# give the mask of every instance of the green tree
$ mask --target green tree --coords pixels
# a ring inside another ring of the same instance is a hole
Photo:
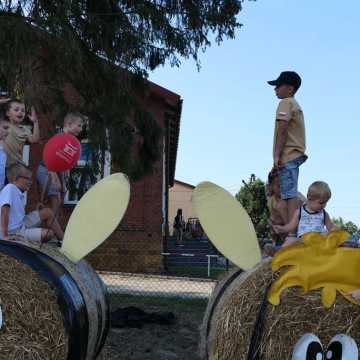
[[[245,209],[249,215],[254,225],[255,230],[257,234],[258,239],[270,238],[270,229],[268,224],[268,220],[269,214],[267,206],[267,200],[265,190],[265,186],[264,182],[252,174],[248,182],[243,181],[244,186],[241,187],[239,191],[236,195],[236,199],[240,202]]]
[[[354,223],[351,221],[349,221],[345,222],[342,217],[338,217],[340,218],[333,218],[332,220],[335,225],[342,229],[346,231],[351,235],[360,235],[360,230],[358,226]]]
[[[214,42],[219,44],[226,38],[234,38],[236,31],[241,25],[236,18],[242,7],[242,0],[116,0],[0,0],[0,87],[23,97],[46,113],[50,109],[60,115],[69,109],[69,105],[63,101],[63,86],[68,83],[73,84],[83,100],[84,109],[76,109],[89,114],[91,134],[90,141],[93,147],[105,150],[105,128],[109,129],[109,135],[112,157],[122,169],[130,174],[142,174],[150,171],[153,163],[158,159],[160,131],[155,121],[144,110],[141,105],[146,96],[146,79],[148,72],[168,62],[172,65],[179,66],[182,58],[193,58],[200,67],[199,53],[204,51]],[[134,129],[144,138],[139,153],[140,158],[131,163],[129,154],[133,143]],[[39,82],[39,72],[43,77]]]

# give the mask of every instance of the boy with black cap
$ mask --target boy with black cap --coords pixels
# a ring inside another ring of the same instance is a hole
[[[281,198],[287,202],[287,215],[288,221],[292,218],[298,206],[298,178],[300,165],[306,161],[307,157],[305,154],[305,132],[304,119],[302,110],[294,96],[301,84],[301,78],[296,72],[290,71],[285,71],[275,80],[267,82],[274,87],[276,95],[280,100],[276,113],[273,152],[273,165],[272,172],[277,171],[279,175]]]

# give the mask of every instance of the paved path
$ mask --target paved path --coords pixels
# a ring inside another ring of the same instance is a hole
[[[217,282],[213,280],[183,278],[177,277],[159,276],[126,274],[106,273],[101,273],[99,274],[105,283],[110,293],[128,294],[135,295],[161,296],[170,297],[197,298],[208,298],[211,294]]]

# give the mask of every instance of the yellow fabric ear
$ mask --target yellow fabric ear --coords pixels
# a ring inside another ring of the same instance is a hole
[[[325,249],[334,249],[340,246],[344,242],[348,239],[349,235],[346,231],[333,230],[329,232],[325,239],[319,233],[315,232],[306,233],[302,238],[303,243],[312,247],[315,248],[317,247]]]
[[[116,173],[105,178],[98,182],[85,193],[73,211],[67,225],[61,250],[68,258],[74,262],[78,261],[89,253],[102,243],[115,229],[120,222],[127,208],[130,196],[130,185],[126,176],[120,173]]]
[[[310,233],[304,236],[303,241],[305,243],[286,247],[282,249],[273,257],[272,264],[273,272],[285,266],[290,266],[271,286],[268,297],[269,302],[277,306],[280,302],[280,294],[285,289],[294,286],[301,286],[305,292],[317,289],[322,289],[322,302],[325,307],[330,307],[335,301],[337,290],[347,299],[355,304],[360,305],[357,301],[350,296],[349,293],[360,288],[360,249],[338,247],[348,238],[349,234],[344,231],[336,230],[338,231],[331,231],[328,235],[324,236],[318,233]]]
[[[210,240],[221,253],[228,258],[235,264],[243,269],[248,269],[252,267],[261,260],[261,255],[255,231],[250,218],[239,202],[228,192],[222,188],[210,182],[202,182],[193,190],[192,202],[201,224]]]

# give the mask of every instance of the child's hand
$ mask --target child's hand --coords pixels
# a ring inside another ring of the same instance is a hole
[[[36,209],[39,211],[44,208],[45,208],[45,205],[41,202],[40,202],[36,205]]]
[[[279,225],[272,225],[272,227],[275,233],[278,234],[279,234]]]
[[[274,158],[274,162],[272,171],[277,171],[281,166],[280,159],[281,158],[277,156]]]
[[[273,225],[274,232],[277,234],[285,233],[283,226],[279,225]]]
[[[352,292],[350,292],[350,294],[355,300],[360,301],[360,289],[356,290]]]
[[[31,107],[31,113],[32,114],[28,115],[29,120],[34,124],[38,122],[37,114],[34,107]]]
[[[8,236],[4,236],[3,239],[9,241],[15,241],[16,239],[16,235],[6,235]]]
[[[66,194],[68,192],[68,188],[67,188],[66,184],[63,183],[62,185],[61,192],[62,194]]]
[[[0,99],[0,105],[8,102],[12,99],[10,98],[2,98],[4,99]]]

